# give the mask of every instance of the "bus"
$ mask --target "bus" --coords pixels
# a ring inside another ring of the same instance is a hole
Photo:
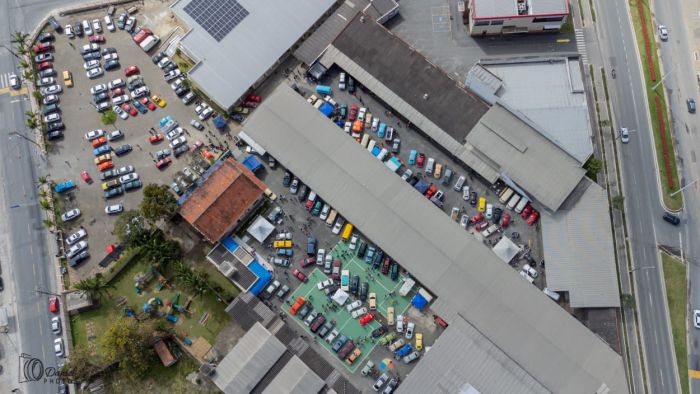
[[[342,233],[342,240],[347,241],[350,237],[352,233],[353,229],[353,226],[350,222],[346,223],[345,227]]]

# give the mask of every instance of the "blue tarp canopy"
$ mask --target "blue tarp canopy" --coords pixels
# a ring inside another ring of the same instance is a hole
[[[223,116],[219,115],[213,119],[214,126],[218,129],[222,129],[225,128],[226,124],[226,122]]]
[[[244,166],[248,168],[250,171],[254,173],[261,168],[262,168],[262,164],[260,162],[255,156],[251,155],[247,156],[243,161]]]
[[[428,303],[428,302],[424,297],[419,294],[416,294],[413,298],[411,302],[414,307],[420,310],[424,308]]]
[[[381,148],[380,148],[376,146],[372,149],[371,154],[376,157],[381,153]]]
[[[325,116],[330,117],[332,114],[334,110],[334,106],[327,102],[325,102],[319,109],[319,111],[323,113]]]
[[[268,271],[255,260],[248,265],[248,267],[259,279],[255,283],[250,289],[249,291],[256,296],[260,294],[263,291],[270,281],[272,277],[271,273]]]

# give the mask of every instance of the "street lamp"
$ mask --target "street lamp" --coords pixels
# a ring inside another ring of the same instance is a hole
[[[30,138],[22,134],[17,131],[13,131],[13,132],[8,133],[8,135],[16,135],[21,138],[26,140],[32,143],[38,147],[41,148],[41,147],[37,142]]]
[[[687,188],[688,187],[700,181],[700,178],[698,178],[687,184],[678,190],[670,194],[671,197]]]
[[[635,271],[647,269],[656,269],[656,267],[654,266],[646,266],[644,267],[638,267],[631,270],[628,270],[628,273],[631,273]]]

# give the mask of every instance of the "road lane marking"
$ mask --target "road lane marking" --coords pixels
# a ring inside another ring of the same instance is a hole
[[[651,294],[652,293],[648,293],[649,298],[651,306],[653,307],[653,300]],[[648,274],[647,275],[648,277]],[[657,341],[658,343],[658,340]]]

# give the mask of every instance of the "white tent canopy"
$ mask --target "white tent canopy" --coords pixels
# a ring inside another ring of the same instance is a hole
[[[506,263],[508,263],[520,252],[520,248],[512,241],[507,237],[504,236],[493,248],[493,252],[502,260]]]
[[[336,292],[332,297],[333,301],[334,301],[341,306],[345,304],[349,297],[349,294],[341,289],[340,289],[336,291]]]
[[[254,223],[248,228],[247,232],[260,243],[264,243],[264,242],[270,235],[275,230],[275,226],[268,221],[262,216],[258,216]]]

